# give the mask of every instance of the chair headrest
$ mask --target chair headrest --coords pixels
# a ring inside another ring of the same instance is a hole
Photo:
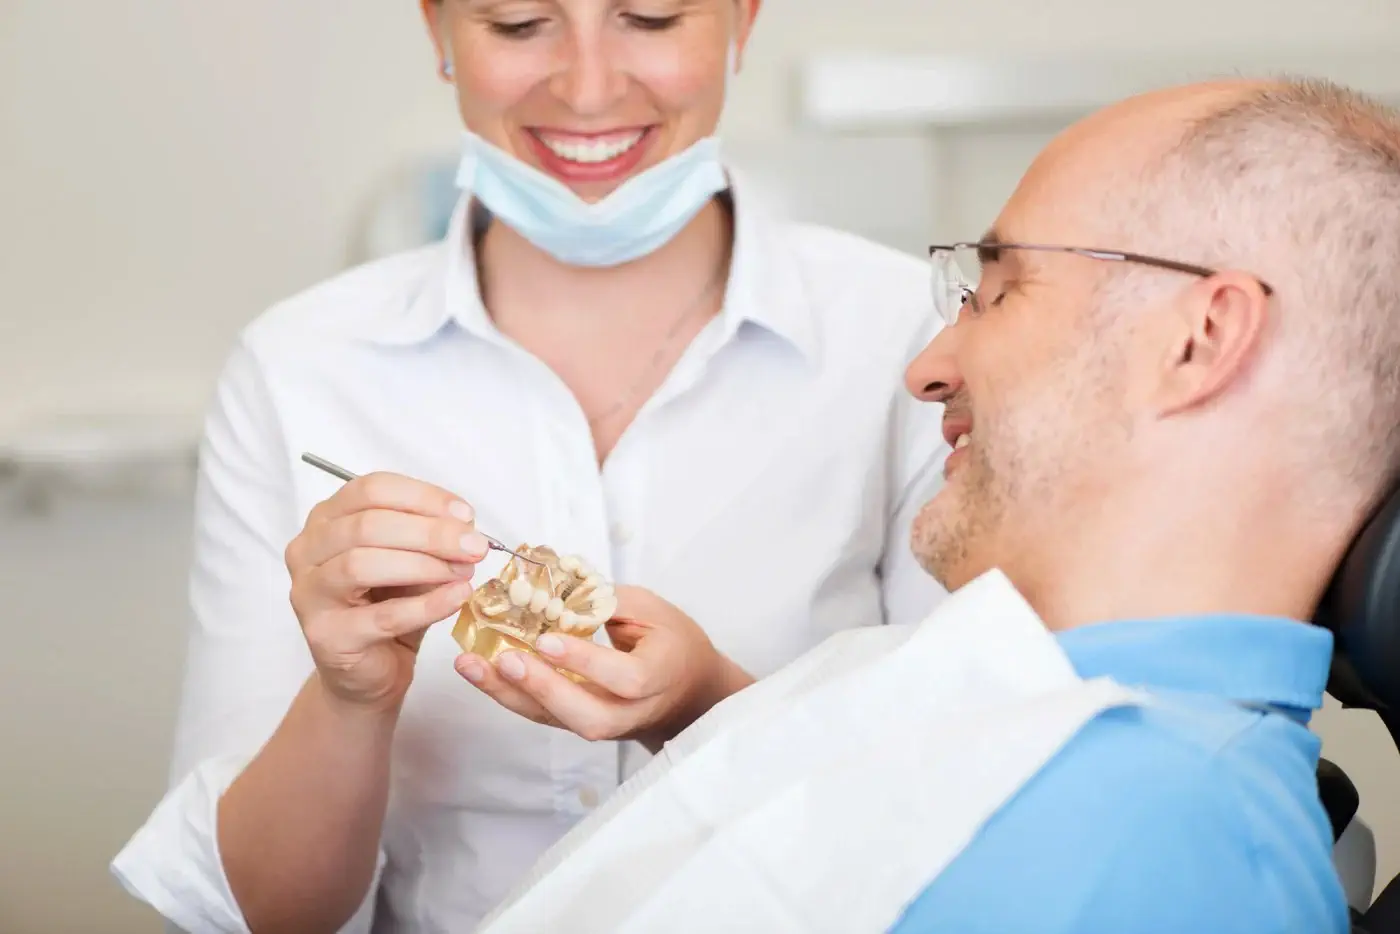
[[[1353,542],[1319,608],[1315,621],[1335,633],[1336,646],[1333,676],[1327,690],[1345,705],[1400,712],[1400,488],[1388,497]]]

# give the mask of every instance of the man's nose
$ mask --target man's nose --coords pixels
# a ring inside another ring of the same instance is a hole
[[[575,113],[581,115],[603,115],[625,94],[627,83],[626,74],[618,67],[619,57],[616,49],[611,49],[602,34],[596,30],[583,31],[575,29],[560,49],[560,59],[551,81],[551,91]]]
[[[963,382],[954,352],[956,340],[952,333],[954,328],[945,328],[939,332],[908,366],[905,380],[907,389],[915,397],[926,402],[943,402],[962,388]]]

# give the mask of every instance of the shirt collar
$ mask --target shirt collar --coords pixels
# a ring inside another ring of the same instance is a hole
[[[726,336],[734,334],[746,323],[758,326],[787,341],[809,360],[817,350],[812,301],[789,243],[784,242],[782,221],[759,187],[740,172],[729,169],[731,187],[729,191],[734,213],[735,240],[723,311]]]
[[[735,216],[735,243],[721,318],[721,331],[726,342],[748,323],[781,337],[808,359],[817,351],[817,336],[806,286],[791,250],[783,248],[782,223],[753,184],[731,169],[729,191]],[[432,339],[449,323],[476,337],[502,341],[481,301],[474,252],[475,235],[470,197],[462,196],[454,210],[444,240],[430,248],[433,260],[403,304],[364,335],[369,341],[398,346],[412,345]]]
[[[1107,676],[1129,686],[1211,694],[1233,702],[1310,711],[1320,709],[1329,673],[1333,644],[1332,633],[1315,626],[1283,618],[1248,615],[1215,615],[1159,619],[1118,621],[1084,626],[1059,633],[1057,639],[1081,678]]]

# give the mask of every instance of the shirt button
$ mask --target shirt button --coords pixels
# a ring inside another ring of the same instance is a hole
[[[599,802],[599,795],[597,790],[590,785],[581,789],[578,794],[578,798],[581,805],[588,809],[595,808]]]

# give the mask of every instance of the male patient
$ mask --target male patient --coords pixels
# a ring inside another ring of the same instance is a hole
[[[1034,163],[982,244],[936,252],[936,297],[955,319],[908,368],[910,391],[945,406],[944,434],[954,446],[945,487],[920,515],[911,544],[927,569],[953,592],[998,568],[1030,605],[1082,679],[1104,676],[1152,695],[1153,704],[1108,710],[1088,721],[973,834],[952,861],[910,891],[892,929],[901,932],[1345,932],[1348,912],[1330,861],[1331,833],[1316,796],[1317,739],[1304,727],[1324,692],[1331,636],[1307,623],[1347,545],[1400,469],[1400,131],[1396,115],[1346,90],[1315,82],[1238,82],[1191,86],[1139,97],[1091,116],[1055,140]],[[567,640],[540,644],[552,663],[586,675],[592,687],[570,683],[537,657],[507,656],[495,669],[464,656],[458,671],[511,710],[595,738],[632,736],[657,749],[721,699],[750,683],[679,610],[644,592],[629,591],[612,632],[615,648]],[[845,881],[854,900],[882,870]],[[976,292],[959,292],[951,256]]]

